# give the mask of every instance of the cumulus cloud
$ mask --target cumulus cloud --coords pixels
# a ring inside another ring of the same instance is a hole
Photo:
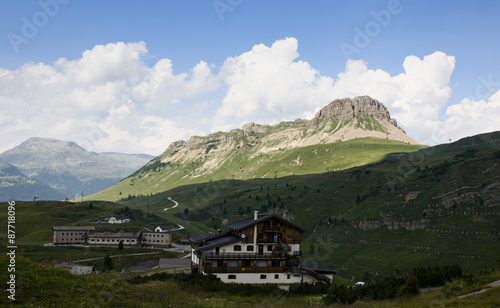
[[[268,124],[297,118],[311,118],[315,112],[333,100],[339,98],[368,95],[381,101],[387,106],[393,118],[397,119],[410,136],[423,143],[434,144],[441,141],[434,132],[443,123],[439,121],[439,115],[446,106],[452,91],[449,85],[451,75],[455,67],[455,58],[438,51],[421,59],[415,56],[407,56],[403,63],[404,73],[394,76],[381,69],[369,69],[367,63],[362,60],[348,60],[344,71],[338,74],[336,79],[322,75],[307,62],[298,60],[298,42],[294,37],[276,41],[271,47],[260,44],[253,47],[251,51],[227,59],[222,66],[218,76],[224,81],[229,89],[216,113],[213,130],[234,128],[250,121]]]
[[[447,104],[452,91],[449,85],[451,75],[455,67],[455,58],[438,51],[421,59],[415,56],[407,56],[403,64],[404,73],[394,76],[380,69],[371,71],[363,60],[348,60],[345,71],[339,74],[334,86],[334,96],[339,98],[363,95],[368,95],[384,103],[388,108],[392,117],[397,119],[399,123],[411,137],[421,142],[435,144],[439,140],[432,140],[431,136],[436,128],[440,112]]]
[[[216,113],[214,129],[225,128],[239,126],[246,122],[253,121],[268,124],[286,120],[293,120],[298,117],[311,117],[311,112],[319,104],[324,104],[333,98],[332,86],[334,80],[330,77],[321,76],[318,71],[311,67],[309,63],[295,60],[299,57],[298,51],[298,40],[293,38],[275,41],[270,48],[262,44],[256,45],[250,51],[235,57],[228,58],[223,64],[218,75],[228,87],[228,91]]]
[[[449,106],[446,110],[447,119],[443,122],[436,122],[437,129],[433,136],[439,142],[446,142],[448,139],[457,140],[466,136],[470,136],[482,133],[500,130],[500,90],[491,95],[487,100],[474,100],[467,98],[462,99],[459,103]]]
[[[99,45],[83,53],[81,58],[74,60],[62,58],[52,64],[36,63],[28,63],[16,70],[0,69],[0,104],[3,110],[0,116],[0,124],[3,134],[2,150],[6,150],[33,136],[50,137],[75,141],[93,151],[108,151],[141,152],[159,154],[167,147],[170,141],[189,137],[193,133],[200,133],[199,129],[192,127],[182,118],[189,115],[190,104],[183,107],[184,113],[171,114],[169,107],[177,103],[183,98],[189,98],[218,89],[219,81],[205,62],[201,61],[188,73],[174,74],[171,60],[161,58],[153,67],[149,67],[141,60],[148,52],[145,42],[129,43],[118,42],[105,45]],[[155,123],[154,128],[146,123]]]
[[[322,75],[306,61],[299,60],[298,41],[294,37],[275,41],[270,47],[259,44],[241,55],[227,58],[216,73],[215,66],[200,60],[189,72],[174,74],[172,61],[167,58],[159,59],[151,68],[141,60],[149,53],[144,42],[99,45],[83,53],[81,58],[73,60],[62,58],[51,64],[29,63],[15,70],[0,69],[0,128],[2,132],[0,151],[5,151],[33,136],[50,137],[77,142],[89,150],[160,154],[173,141],[218,130],[230,130],[251,121],[264,124],[270,124],[297,118],[311,118],[315,112],[333,100],[339,98],[369,95],[385,104],[407,133],[419,142],[430,145],[474,134],[500,129],[500,92],[490,79],[486,79],[476,98],[463,99],[455,104],[450,104],[450,78],[455,68],[455,58],[438,51],[424,57],[408,56],[402,64],[404,71],[394,76],[381,69],[372,69],[364,60],[348,60],[344,70],[334,78]]]

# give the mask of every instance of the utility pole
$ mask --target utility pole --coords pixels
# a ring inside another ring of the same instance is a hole
[[[275,171],[275,179],[277,179],[277,171]]]

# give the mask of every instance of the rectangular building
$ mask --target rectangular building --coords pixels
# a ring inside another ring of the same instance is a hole
[[[90,226],[52,226],[53,234],[53,243],[57,245],[58,244],[87,244],[88,238],[90,231],[94,231],[96,227]]]

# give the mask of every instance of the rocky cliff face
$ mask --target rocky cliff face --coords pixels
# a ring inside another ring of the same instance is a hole
[[[339,99],[335,100],[323,108],[310,120],[297,120],[290,122],[283,122],[276,125],[263,125],[251,122],[243,125],[242,129],[234,129],[226,133],[220,132],[204,136],[193,136],[187,141],[175,141],[166,149],[170,155],[174,152],[184,153],[183,149],[193,148],[213,143],[219,143],[218,148],[236,146],[242,146],[243,139],[253,140],[258,136],[265,149],[265,143],[279,143],[266,148],[271,149],[289,147],[298,147],[312,145],[320,143],[330,143],[358,138],[371,137],[395,140],[411,144],[419,144],[412,139],[397,125],[397,121],[391,117],[386,107],[380,102],[367,96],[359,96],[361,97]]]
[[[372,117],[379,120],[386,121],[399,128],[395,119],[391,119],[390,115],[386,107],[380,102],[368,96],[359,96],[361,97],[338,99],[333,101],[315,114],[315,119],[334,118],[340,120],[352,120],[361,115]]]

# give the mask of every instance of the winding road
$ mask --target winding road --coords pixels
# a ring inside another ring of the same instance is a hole
[[[178,207],[179,203],[171,198],[172,197],[167,197],[168,200],[173,202],[174,204],[174,206],[170,207],[164,208],[164,211]],[[184,229],[184,226],[183,226],[179,224],[176,224],[180,227],[179,228],[168,230],[171,231],[175,231]]]
[[[178,207],[179,203],[171,198],[172,197],[167,197],[167,199],[173,202],[174,202],[174,206],[165,208],[164,211]]]

